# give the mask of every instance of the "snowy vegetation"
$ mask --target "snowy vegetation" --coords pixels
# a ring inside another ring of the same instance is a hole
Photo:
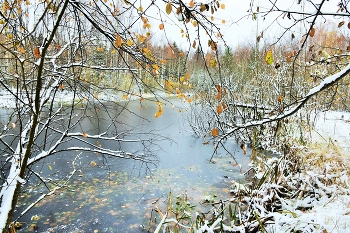
[[[156,132],[140,133],[125,122],[118,122],[118,116],[127,111],[126,107],[130,100],[143,100],[151,96],[158,107],[153,117],[162,117],[166,95],[176,96],[190,105],[185,116],[194,134],[205,139],[205,144],[213,144],[212,160],[217,154],[218,148],[225,149],[225,140],[234,138],[246,154],[248,145],[251,149],[251,169],[246,171],[248,182],[243,184],[232,181],[232,199],[216,201],[209,197],[204,200],[214,207],[208,214],[191,213],[186,196],[173,197],[170,193],[165,209],[156,209],[162,220],[154,231],[175,232],[181,231],[204,232],[344,232],[349,231],[349,189],[347,156],[341,150],[349,145],[348,140],[336,146],[333,139],[322,138],[315,142],[312,136],[320,121],[316,120],[323,111],[343,112],[339,120],[347,138],[349,125],[349,46],[347,41],[350,15],[347,0],[333,5],[334,11],[325,13],[326,1],[297,1],[287,9],[282,1],[258,3],[251,1],[247,6],[247,16],[256,23],[256,36],[251,43],[235,47],[229,46],[222,30],[229,23],[220,16],[231,2],[215,0],[204,2],[170,0],[147,3],[139,1],[28,1],[0,0],[0,51],[2,62],[0,80],[3,113],[1,120],[0,228],[2,232],[16,232],[21,226],[14,218],[21,190],[32,176],[48,189],[35,202],[28,205],[27,211],[46,197],[61,189],[65,189],[76,172],[76,159],[88,153],[137,161],[149,172],[149,165],[158,163],[155,152],[150,149],[159,140],[170,139]],[[70,171],[59,183],[41,174],[42,166],[36,166],[50,156],[69,152],[74,154]],[[272,32],[267,25],[262,31],[257,23],[270,17],[273,25],[282,26]],[[176,27],[185,42],[186,47],[168,37]],[[328,218],[322,212],[332,208],[345,202],[345,207]],[[162,33],[165,39],[160,42],[156,40],[156,33]],[[275,152],[270,159],[261,150]],[[135,112],[126,112],[130,116],[140,116]],[[240,23],[230,19],[230,24]]]

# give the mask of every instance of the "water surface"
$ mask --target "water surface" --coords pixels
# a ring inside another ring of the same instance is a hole
[[[189,106],[177,99],[170,98],[171,103],[163,103],[163,113],[159,118],[154,118],[157,106],[155,101],[132,101],[128,106],[129,112],[123,112],[118,118],[140,134],[151,132],[170,139],[157,141],[149,149],[155,153],[159,160],[156,165],[140,163],[132,160],[112,158],[92,153],[82,153],[60,154],[46,159],[36,166],[44,173],[49,173],[58,180],[67,177],[72,170],[72,164],[74,160],[78,170],[68,184],[69,188],[59,190],[39,203],[18,221],[24,223],[21,232],[32,231],[47,232],[152,232],[159,221],[159,216],[154,210],[155,206],[165,212],[170,192],[173,196],[180,195],[185,196],[192,205],[199,211],[207,211],[210,206],[199,204],[209,197],[213,200],[226,199],[230,197],[229,191],[231,180],[240,180],[244,178],[239,166],[234,166],[235,162],[224,150],[220,150],[214,157],[215,163],[208,162],[213,152],[213,144],[203,144],[203,138],[199,138],[193,135],[183,116]],[[34,177],[22,193],[17,214],[31,202],[47,191]],[[249,158],[242,153],[238,145],[229,140],[226,144],[227,148],[244,168],[249,162]],[[125,150],[138,151],[143,147],[138,148],[134,145],[120,145]],[[97,123],[88,121],[85,127]],[[153,135],[147,135],[151,138],[157,138]],[[139,116],[131,113],[136,112]],[[126,126],[120,125],[121,129]]]

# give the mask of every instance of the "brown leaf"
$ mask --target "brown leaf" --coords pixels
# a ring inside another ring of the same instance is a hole
[[[310,37],[313,37],[315,34],[315,28],[312,27],[310,30],[310,34],[309,32]]]
[[[212,129],[211,133],[213,137],[215,137],[219,135],[219,129],[215,127],[215,128]]]
[[[118,49],[122,44],[122,40],[120,36],[121,35],[117,35],[116,38],[115,45]]]
[[[36,58],[40,58],[41,57],[39,47],[37,46],[34,50],[34,55]]]
[[[240,146],[243,151],[244,155],[246,155],[246,145],[245,144],[241,144],[241,146]]]
[[[218,105],[217,108],[217,113],[220,114],[223,112],[222,106],[220,105]]]
[[[283,98],[283,96],[281,95],[279,95],[278,100],[278,102],[282,102]]]
[[[196,48],[196,40],[194,40],[192,46],[194,48]]]
[[[338,28],[342,27],[344,25],[345,21],[341,21],[338,25]]]
[[[223,101],[222,104],[223,109],[226,109],[227,107],[227,106]]]
[[[205,4],[202,3],[200,6],[200,11],[202,12],[206,10],[206,8]]]

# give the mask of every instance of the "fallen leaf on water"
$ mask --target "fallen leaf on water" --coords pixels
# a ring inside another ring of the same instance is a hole
[[[245,144],[241,144],[241,146],[240,146],[243,151],[244,155],[246,155],[246,145]]]

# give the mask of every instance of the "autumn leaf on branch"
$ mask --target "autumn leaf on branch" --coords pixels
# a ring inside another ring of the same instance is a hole
[[[265,58],[266,63],[270,65],[274,62],[273,57],[272,50],[268,50],[270,51],[267,51]]]
[[[117,34],[116,38],[115,45],[117,48],[121,47],[121,46],[123,42],[119,34],[118,36]]]
[[[212,129],[211,133],[213,137],[217,137],[219,134],[219,129],[216,127]]]
[[[172,11],[172,6],[170,2],[169,1],[166,5],[166,13],[169,15]]]
[[[315,33],[315,29],[313,26],[310,30],[309,36],[312,37],[314,37]]]
[[[36,46],[34,50],[33,53],[34,51],[34,55],[36,58],[40,58],[41,57],[39,47],[38,45],[37,48]]]

